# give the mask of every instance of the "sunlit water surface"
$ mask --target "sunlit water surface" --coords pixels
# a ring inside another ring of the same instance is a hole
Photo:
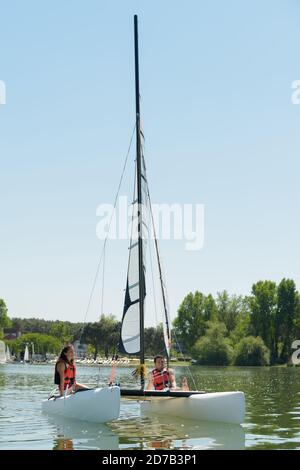
[[[0,449],[183,449],[300,449],[300,368],[244,368],[190,367],[199,390],[214,391],[243,390],[246,396],[246,419],[243,426],[196,422],[165,416],[141,416],[139,404],[133,400],[122,401],[120,419],[106,425],[99,425],[83,422],[49,417],[41,412],[41,401],[46,398],[53,387],[53,366],[44,365],[0,364]],[[78,380],[82,382],[96,383],[98,376],[98,367],[78,366]],[[131,374],[132,368],[119,368],[117,374],[122,386],[135,385]],[[111,372],[110,368],[100,367],[100,383],[105,384]],[[178,367],[174,369],[178,380],[184,375],[189,377],[187,367]]]

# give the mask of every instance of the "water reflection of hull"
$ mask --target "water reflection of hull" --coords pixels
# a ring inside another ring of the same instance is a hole
[[[241,450],[245,448],[245,434],[243,428],[239,425],[225,423],[203,422],[197,422],[180,418],[163,416],[156,416],[119,420],[110,424],[110,425],[119,437],[121,443],[129,445],[134,441],[139,443],[138,448],[143,449],[202,449],[223,450],[228,449],[237,450]]]
[[[175,438],[176,446],[180,446],[180,441],[182,441],[182,448],[205,449],[228,449],[237,450],[245,448],[245,434],[243,428],[239,425],[226,423],[204,422],[196,423],[191,420],[185,420],[181,418],[173,418],[171,420],[164,416],[159,416],[158,418],[160,426],[161,425],[169,423],[177,432],[177,437]]]
[[[65,418],[57,416],[48,416],[49,422],[56,428],[55,432],[56,436],[53,443],[53,449],[58,450],[88,449],[95,450],[115,450],[119,449],[119,439],[117,435],[113,433],[113,431],[104,424],[99,424],[74,420],[69,418]]]
[[[241,450],[245,448],[245,434],[242,426],[227,423],[201,422],[174,417],[161,415],[144,416],[135,402],[131,402],[121,413],[122,418],[106,425],[74,420],[57,416],[46,416],[55,430],[52,434],[56,436],[53,443],[53,447],[58,450],[85,449],[116,450],[122,447],[132,449],[195,449],[203,450],[207,449],[218,450]]]

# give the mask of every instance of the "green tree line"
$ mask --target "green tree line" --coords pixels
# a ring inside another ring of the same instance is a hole
[[[4,328],[7,328],[11,326],[11,320],[9,319],[7,306],[6,305],[3,299],[0,299],[0,341],[3,337],[3,332]]]
[[[173,353],[178,355],[182,353],[191,357],[201,364],[218,365],[264,365],[283,364],[288,362],[292,352],[291,347],[293,340],[300,338],[300,295],[293,280],[284,278],[278,284],[268,280],[258,282],[253,285],[249,296],[229,295],[227,291],[222,291],[215,297],[210,294],[206,295],[198,291],[188,294],[183,300],[178,309],[177,315],[173,323],[172,335]],[[26,342],[34,342],[36,353],[54,352],[58,353],[61,347],[68,343],[80,340],[89,345],[89,352],[96,358],[98,354],[113,355],[118,354],[118,343],[120,331],[120,322],[113,316],[101,316],[99,321],[87,324],[56,320],[52,321],[33,318],[27,319],[15,318],[9,319],[7,308],[4,301],[0,299],[0,333],[3,337],[3,329],[9,327],[22,329],[22,337],[10,343],[17,353],[22,351]],[[148,357],[164,351],[164,347],[162,326],[145,328],[145,352]]]
[[[96,360],[97,354],[103,354],[107,356],[118,354],[118,346],[121,324],[111,315],[108,316],[102,315],[98,322],[88,323],[74,323],[67,321],[55,321],[33,318],[24,319],[20,318],[15,318],[9,319],[6,305],[4,301],[0,299],[0,327],[3,334],[3,328],[21,329],[22,335],[19,339],[5,341],[9,346],[11,351],[19,357],[23,355],[27,343],[31,352],[31,343],[34,343],[34,350],[36,354],[40,354],[53,353],[58,354],[62,347],[67,344],[78,340],[89,345],[89,352]],[[160,324],[158,327],[150,327],[145,329],[145,351],[148,356],[164,352],[163,331]]]
[[[271,281],[260,281],[254,284],[250,296],[231,296],[225,291],[218,293],[215,299],[211,294],[207,296],[200,292],[190,293],[185,297],[178,310],[178,314],[173,323],[176,336],[184,351],[189,354],[201,364],[227,365],[231,364],[240,365],[256,365],[279,364],[287,363],[292,353],[291,347],[293,340],[300,337],[300,296],[294,281],[290,279],[282,279],[278,285]]]

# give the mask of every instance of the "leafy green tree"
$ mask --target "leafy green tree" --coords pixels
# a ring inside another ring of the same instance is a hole
[[[298,302],[298,305],[295,313],[294,326],[294,334],[295,338],[300,338],[300,299]],[[300,295],[298,292],[298,300]]]
[[[235,347],[235,346],[241,339],[246,337],[250,335],[251,331],[251,323],[250,312],[245,309],[238,315],[235,327],[231,332],[229,336],[231,344]]]
[[[281,339],[282,347],[280,357],[280,361],[287,361],[291,350],[291,345],[295,337],[295,332],[297,321],[297,317],[299,310],[299,294],[297,291],[296,286],[294,281],[290,279],[282,279],[278,286],[277,293],[277,308],[274,329],[274,343],[275,359],[278,359],[278,347],[279,339]]]
[[[269,364],[270,357],[270,353],[262,339],[263,338],[250,336],[245,338],[241,339],[236,348],[235,355],[234,364],[238,366],[263,366]]]
[[[145,351],[146,355],[150,356],[154,356],[157,354],[164,354],[165,350],[164,340],[163,333],[163,328],[162,324],[161,324],[156,327],[151,327],[145,328],[144,336],[145,346]]]
[[[11,326],[11,321],[8,316],[8,310],[4,300],[2,299],[0,299],[0,338],[4,337],[3,336],[3,329]]]
[[[218,321],[218,311],[217,307],[216,302],[211,294],[208,294],[204,299],[204,317],[205,321]]]
[[[241,296],[230,296],[226,290],[218,293],[216,301],[217,311],[218,315],[217,316],[218,321],[223,322],[226,326],[228,333],[232,332],[236,327],[239,320],[239,316],[244,315],[246,308],[245,299]]]
[[[50,335],[57,338],[62,342],[60,343],[68,343],[72,341],[73,341],[73,335],[72,335],[70,326],[67,322],[55,321],[51,326],[50,331]]]
[[[62,346],[61,342],[58,339],[51,336],[38,333],[29,333],[22,336],[15,340],[6,341],[10,348],[13,353],[17,355],[22,355],[25,350],[27,344],[29,349],[32,354],[32,342],[34,346],[34,353],[39,354],[45,355],[47,353],[51,353],[58,354]]]
[[[99,322],[95,323],[87,323],[84,329],[82,337],[82,342],[88,343],[89,344],[93,347],[94,353],[94,360],[96,360],[98,354],[102,343],[102,339],[103,331],[101,326]]]
[[[111,353],[115,354],[117,351],[118,342],[120,333],[120,324],[113,315],[107,315],[109,316],[102,315],[99,322],[102,328],[103,335],[102,346],[103,346],[105,355],[107,356]]]
[[[12,321],[12,327],[15,328],[19,328],[22,332],[23,334],[30,333],[36,333],[47,334],[49,335],[51,330],[51,326],[53,322],[41,319],[33,318],[27,318],[23,319],[19,318],[13,318]]]
[[[178,310],[178,314],[173,323],[176,335],[178,341],[182,342],[184,347],[189,352],[199,337],[204,335],[206,330],[207,313],[208,311],[205,307],[205,297],[201,292],[197,291],[194,294],[190,293],[185,297]]]
[[[107,316],[101,315],[99,322],[93,323],[88,323],[84,328],[82,336],[82,341],[89,344],[93,346],[94,350],[94,359],[96,360],[98,353],[102,350],[107,357],[110,352],[117,352],[116,350],[119,336],[120,326],[119,322],[116,321],[115,317],[111,315]]]
[[[62,340],[66,342],[71,340],[71,342],[76,340],[80,337],[82,329],[84,325],[83,323],[74,323],[67,321],[62,321],[56,320],[56,321],[33,318],[28,318],[24,319],[18,318],[12,318],[12,327],[16,329],[20,329],[24,334],[27,333],[35,332],[49,335],[54,334],[54,336],[59,337],[60,333],[60,328],[64,327],[62,336],[63,336]]]
[[[223,365],[225,366],[230,364],[233,353],[233,351],[229,343],[228,339],[225,338],[226,332],[227,332],[226,327],[223,323],[215,322],[216,323],[208,322],[208,329],[205,335],[198,340],[192,349],[192,354],[193,358],[197,360],[199,364],[206,365]]]
[[[252,286],[252,295],[250,298],[251,320],[251,325],[253,332],[253,336],[260,336],[270,351],[272,360],[275,356],[274,337],[274,321],[276,316],[277,302],[277,290],[276,283],[269,281],[260,281]]]

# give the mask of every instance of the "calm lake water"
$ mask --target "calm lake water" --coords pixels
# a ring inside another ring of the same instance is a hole
[[[141,417],[139,404],[131,400],[121,404],[120,419],[107,425],[96,425],[78,421],[54,419],[41,413],[41,402],[53,387],[53,366],[39,365],[10,364],[0,366],[0,449],[157,449],[300,449],[300,368],[245,368],[191,367],[198,389],[209,391],[243,390],[246,395],[246,421],[242,426],[195,422],[165,417]],[[96,383],[99,368],[78,366],[78,381]],[[134,383],[129,368],[118,368],[118,378],[125,387]],[[110,374],[110,368],[101,367],[100,372],[101,380],[104,384]],[[183,375],[188,376],[187,367],[176,367],[175,372],[178,379]]]

